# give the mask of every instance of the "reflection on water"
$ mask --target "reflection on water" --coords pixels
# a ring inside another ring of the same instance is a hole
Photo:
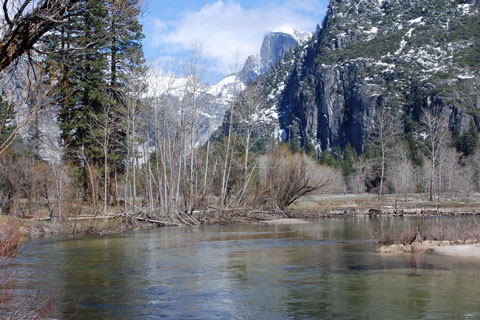
[[[40,288],[43,293],[51,294],[56,304],[58,319],[154,319],[163,318],[186,319],[293,319],[313,318],[334,319],[480,319],[480,261],[450,258],[433,255],[381,255],[375,251],[375,245],[368,240],[365,219],[331,220],[302,225],[269,226],[251,225],[215,226],[192,228],[167,228],[136,232],[102,238],[86,238],[74,240],[45,240],[29,244],[20,258],[17,275],[19,288]]]

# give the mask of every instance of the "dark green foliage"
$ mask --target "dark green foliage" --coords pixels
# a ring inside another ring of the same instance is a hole
[[[15,115],[14,109],[12,105],[3,100],[2,96],[0,94],[0,146],[6,142],[6,141],[11,135],[13,131],[16,128]]]
[[[470,127],[467,132],[462,135],[461,136],[457,130],[454,134],[452,141],[454,145],[458,152],[462,152],[463,156],[467,157],[474,154],[477,148],[479,136],[478,135],[478,131],[474,123],[472,121]]]
[[[257,140],[253,146],[252,145],[251,152],[254,154],[266,154],[268,146],[271,143],[264,138],[261,138]]]
[[[427,189],[424,183],[420,182],[422,183],[418,183],[418,185],[416,187],[415,192],[418,193],[424,193],[428,190]]]
[[[50,39],[51,44],[61,44],[62,51],[54,57],[63,73],[63,95],[59,97],[60,113],[59,117],[63,143],[65,147],[67,159],[76,161],[79,151],[83,146],[86,157],[100,164],[103,158],[103,150],[98,140],[102,140],[105,132],[109,132],[109,157],[116,167],[120,167],[123,151],[124,130],[120,124],[120,114],[125,105],[125,96],[130,93],[129,84],[129,77],[134,69],[142,69],[144,61],[141,43],[143,36],[138,19],[140,8],[137,1],[128,1],[124,2],[95,0],[84,2],[80,8],[70,19],[68,25],[58,30]]]
[[[300,153],[304,151],[304,148],[302,147],[299,139],[292,139],[288,144],[289,148],[292,153]]]
[[[347,144],[343,154],[342,170],[344,175],[347,176],[354,172],[355,172],[355,170],[354,166],[356,162],[358,159],[358,155],[354,148],[349,144]]]
[[[405,132],[403,137],[407,143],[409,149],[410,157],[414,165],[419,166],[423,166],[423,160],[422,151],[416,138],[415,133],[419,128],[419,123],[413,120],[411,116],[407,115],[404,115],[403,120],[404,122]]]
[[[99,144],[92,137],[90,128],[98,125],[92,116],[101,115],[109,108],[110,100],[108,93],[109,80],[108,76],[107,25],[107,12],[102,1],[88,1],[83,4],[74,17],[70,18],[69,26],[56,34],[54,39],[62,44],[63,51],[60,55],[58,63],[63,70],[63,83],[64,95],[59,97],[60,111],[60,125],[67,160],[76,160],[80,148],[84,147],[85,155],[90,159],[102,159],[102,152],[99,148]]]
[[[68,23],[57,27],[46,39],[46,51],[53,51],[44,62],[50,76],[59,78],[60,95],[55,96],[59,111],[59,123],[65,160],[81,167],[85,166],[84,156],[103,178],[108,166],[109,190],[111,196],[115,191],[116,174],[123,171],[126,148],[126,130],[123,118],[128,96],[136,93],[133,85],[138,86],[138,79],[131,79],[145,72],[143,53],[141,42],[143,38],[142,29],[138,19],[141,12],[140,0],[117,1],[113,0],[82,0],[73,12],[69,12]]]
[[[333,153],[327,150],[324,150],[320,155],[320,156],[319,160],[321,164],[327,165],[334,168],[340,168],[341,166],[339,159],[337,159]]]

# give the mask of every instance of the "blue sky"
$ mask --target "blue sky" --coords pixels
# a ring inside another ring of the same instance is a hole
[[[145,15],[141,20],[143,25],[145,37],[143,44],[147,61],[151,62],[164,63],[186,55],[193,46],[201,46],[203,54],[208,61],[209,69],[209,82],[216,81],[221,76],[235,71],[248,55],[255,54],[259,50],[264,34],[269,31],[287,31],[291,29],[296,29],[313,32],[317,23],[321,24],[328,5],[328,0],[261,0],[257,1],[249,0],[218,0],[204,1],[182,0],[171,1],[157,0],[146,0],[147,4]]]

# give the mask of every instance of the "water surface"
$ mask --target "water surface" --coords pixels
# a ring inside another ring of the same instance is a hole
[[[162,318],[183,319],[480,319],[480,261],[431,255],[381,255],[375,251],[375,245],[368,238],[365,219],[327,220],[301,225],[267,226],[257,225],[207,226],[192,228],[166,228],[147,230],[99,238],[41,240],[27,245],[17,263],[16,285],[21,288],[38,288],[44,294],[51,294],[56,306],[56,317],[63,319],[158,319]]]

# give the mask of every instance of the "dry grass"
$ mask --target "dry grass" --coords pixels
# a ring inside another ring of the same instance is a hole
[[[374,217],[373,222],[369,225],[368,230],[370,236],[380,244],[389,245],[396,243],[400,243],[404,245],[409,245],[416,241],[423,241],[427,240],[436,241],[445,241],[453,243],[463,243],[468,240],[480,241],[480,218],[476,217],[460,218],[439,217],[436,218],[415,220],[401,219],[394,217],[389,218],[383,217]]]
[[[0,257],[8,257],[8,258],[16,256],[19,247],[20,241],[20,233],[18,227],[14,225],[2,221],[0,224]]]
[[[372,208],[380,210],[383,208],[388,209],[397,208],[400,210],[408,210],[417,209],[434,210],[438,209],[444,211],[457,211],[461,210],[470,211],[478,210],[480,206],[480,194],[471,195],[470,197],[461,199],[455,198],[448,195],[443,195],[442,200],[429,202],[426,194],[417,194],[409,195],[409,201],[405,202],[403,198],[399,196],[398,198],[394,195],[385,195],[383,200],[379,203],[377,195],[373,194],[313,194],[300,198],[288,208],[295,210],[318,210],[322,211],[331,210],[368,210]]]
[[[472,217],[467,219],[451,219],[439,217],[439,218],[431,221],[422,231],[422,237],[426,240],[447,241],[470,240],[480,240],[480,218],[476,217]]]
[[[374,217],[372,223],[366,228],[371,237],[380,244],[386,245],[390,245],[394,243],[400,243],[404,245],[410,245],[416,238],[418,229],[421,228],[422,222],[413,222],[402,220],[396,218]]]
[[[13,220],[1,217],[0,220],[0,311],[1,319],[42,319],[49,315],[53,309],[53,305],[52,301],[49,297],[43,298],[36,292],[30,291],[19,297],[15,295],[15,291],[12,287],[12,283],[15,277],[14,269],[10,268],[11,264],[16,256],[20,247],[21,235],[18,225]]]

